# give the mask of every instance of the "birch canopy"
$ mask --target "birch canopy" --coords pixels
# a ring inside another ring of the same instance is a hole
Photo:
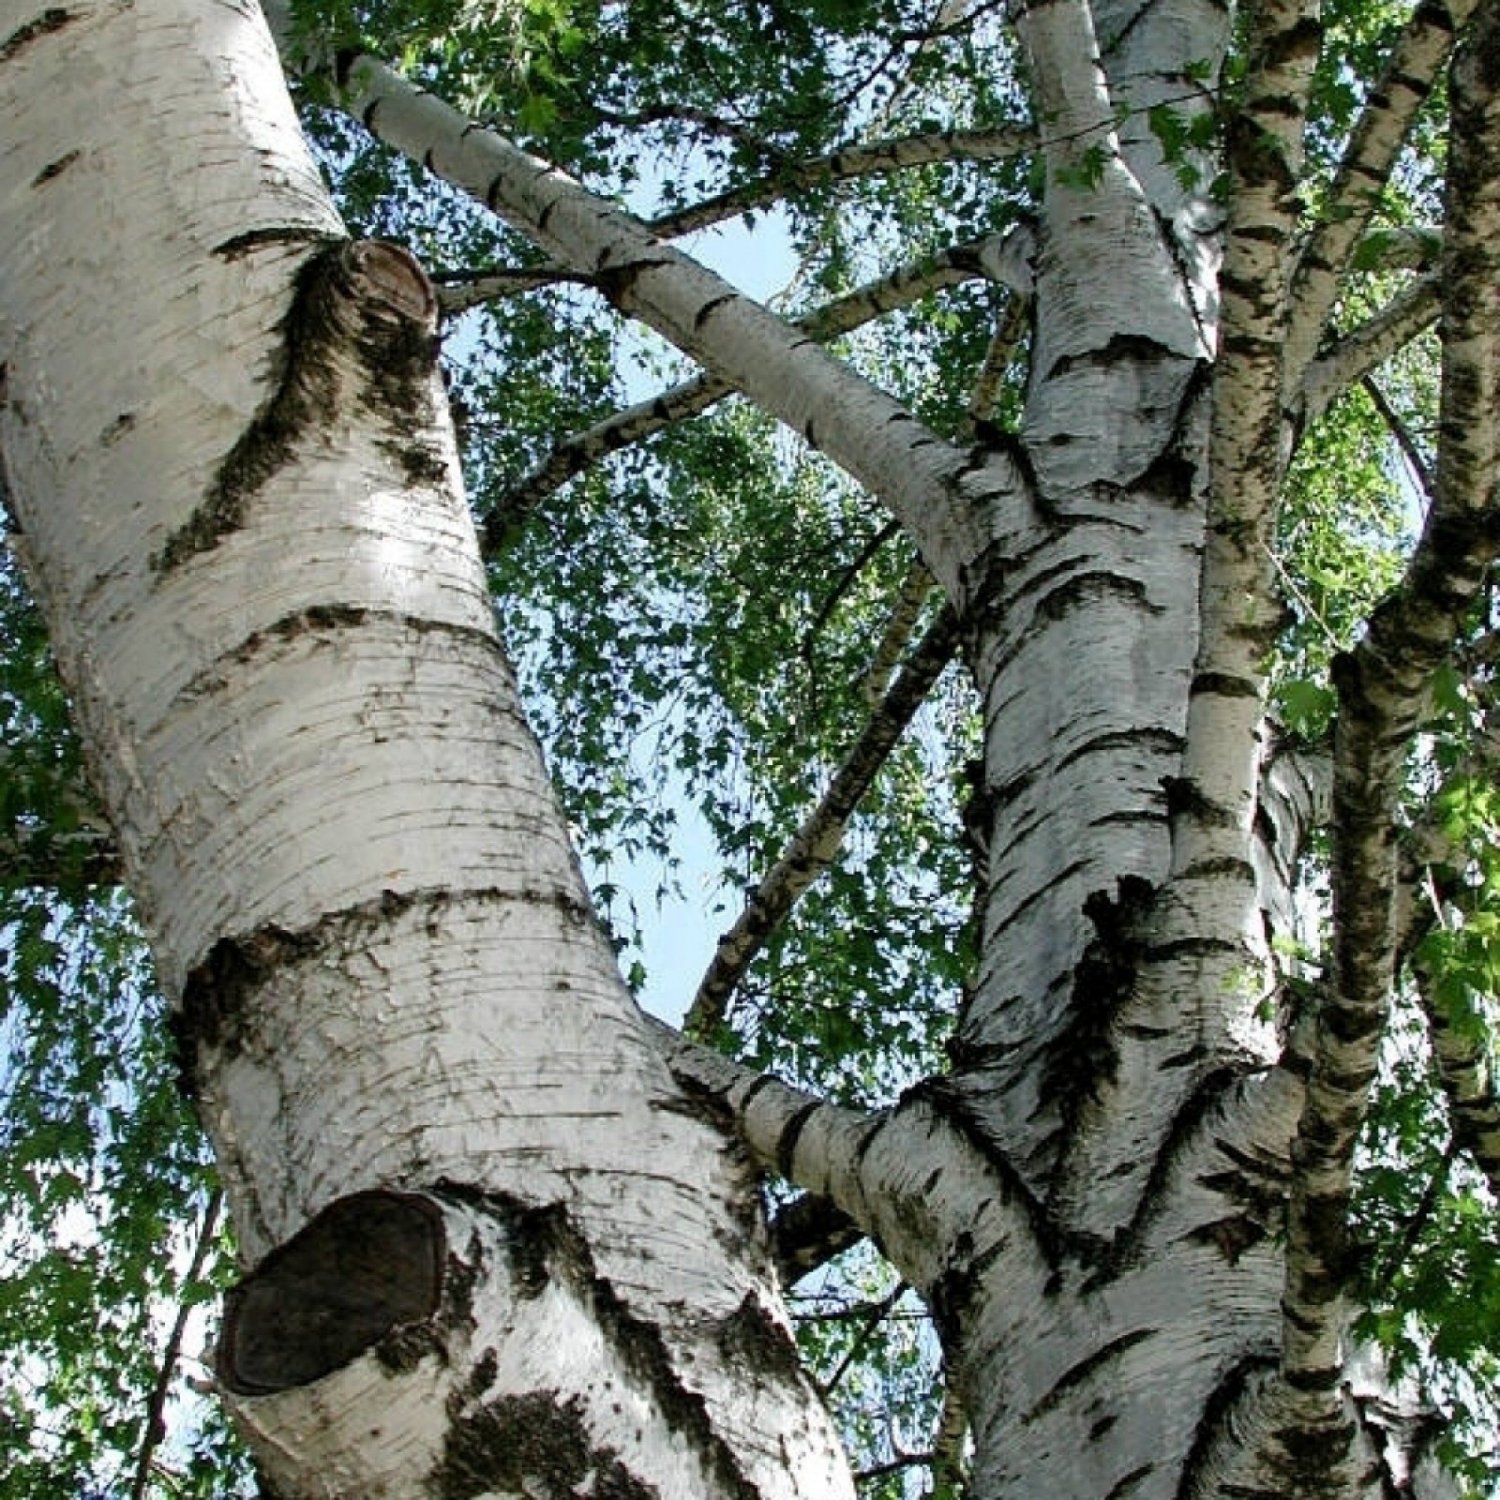
[[[763,0],[630,6],[591,0],[0,0],[0,1039],[0,1500],[69,1496],[600,1500],[1390,1499],[1500,1494],[1500,1106],[1495,1079],[1500,932],[1496,562],[1500,517],[1500,0]]]

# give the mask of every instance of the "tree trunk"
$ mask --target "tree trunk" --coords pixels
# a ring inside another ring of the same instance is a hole
[[[222,1384],[279,1492],[289,1495],[848,1494],[849,1477],[819,1403],[797,1368],[742,1159],[667,1074],[598,929],[499,644],[436,370],[436,302],[423,273],[401,249],[346,241],[296,127],[271,40],[256,12],[201,0],[43,7],[7,0],[0,29],[3,447],[21,557],[41,603],[176,1017],[184,1074],[217,1150],[250,1280],[230,1302],[220,1357]]]
[[[824,1413],[797,1366],[762,1238],[753,1172],[771,1169],[835,1204],[874,1238],[932,1306],[974,1439],[974,1496],[1185,1497],[1392,1494],[1406,1461],[1335,1370],[1288,1371],[1288,1192],[1309,1056],[1266,940],[1293,908],[1288,882],[1314,793],[1263,723],[1262,493],[1283,462],[1280,362],[1265,331],[1290,294],[1278,214],[1295,159],[1252,179],[1230,221],[1166,159],[1142,112],[1198,89],[1227,44],[1220,4],[1050,0],[1018,22],[1050,142],[1033,265],[1033,378],[1020,441],[960,451],[616,212],[364,58],[341,58],[339,85],[372,127],[506,216],[858,475],[908,527],[957,614],[985,713],[977,822],[988,838],[980,965],[951,1046],[954,1069],[875,1117],[837,1109],[704,1053],[643,1023],[599,933],[499,644],[435,368],[435,299],[419,267],[395,246],[348,243],[306,154],[262,23],[225,0],[0,4],[0,444],[18,535],[176,1015],[185,1079],[214,1138],[249,1276],[228,1304],[220,1367],[227,1397],[284,1495],[841,1496],[853,1487]],[[1278,121],[1276,90],[1306,58],[1302,6],[1259,8],[1246,106]],[[1251,333],[1218,347],[1221,305]]]

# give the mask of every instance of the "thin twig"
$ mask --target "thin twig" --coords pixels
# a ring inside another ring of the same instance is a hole
[[[828,787],[818,806],[807,816],[780,859],[748,899],[742,914],[721,940],[684,1021],[684,1033],[692,1037],[709,1037],[724,1023],[728,1001],[772,931],[838,853],[846,824],[911,720],[952,657],[958,643],[958,622],[951,608],[943,608]]]
[[[130,1500],[143,1500],[151,1471],[153,1453],[166,1434],[164,1411],[171,1391],[182,1342],[192,1307],[184,1301],[179,1304],[177,1315],[163,1353],[157,1377],[147,1407],[142,1441],[130,1494]],[[200,1279],[210,1251],[223,1201],[223,1189],[216,1186],[210,1194],[203,1215],[192,1261],[181,1284],[185,1289]]]

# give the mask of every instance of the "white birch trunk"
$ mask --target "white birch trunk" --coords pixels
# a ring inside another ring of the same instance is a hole
[[[729,1141],[694,1114],[658,1058],[594,920],[499,644],[434,366],[436,300],[416,264],[394,246],[348,246],[298,134],[272,45],[257,13],[217,0],[42,7],[9,0],[0,9],[0,353],[6,378],[0,438],[24,556],[177,1014],[184,1070],[218,1151],[251,1279],[230,1305],[220,1376],[271,1477],[284,1494],[352,1497],[510,1493],[728,1496],[848,1493],[848,1475],[817,1400],[797,1370],[751,1207],[754,1193]]]
[[[835,1109],[644,1028],[594,923],[499,646],[431,363],[435,302],[421,272],[393,246],[347,246],[301,144],[259,19],[222,0],[55,7],[0,0],[0,445],[27,559],[178,1017],[185,1070],[216,1143],[252,1274],[231,1302],[221,1364],[228,1393],[279,1487],[293,1495],[839,1496],[851,1487],[822,1411],[796,1370],[757,1234],[752,1164],[827,1198],[868,1231],[932,1305],[975,1441],[973,1496],[1188,1497],[1314,1493],[1316,1458],[1288,1471],[1267,1457],[1287,1425],[1284,1243],[1306,1040],[1255,1023],[1268,975],[1254,934],[1294,912],[1286,884],[1318,795],[1299,770],[1267,764],[1257,682],[1235,692],[1234,595],[1255,570],[1203,548],[1212,456],[1254,447],[1236,412],[1206,412],[1219,306],[1217,218],[1136,122],[1116,132],[1116,106],[1158,103],[1223,53],[1225,13],[1197,0],[1051,0],[1020,20],[1047,136],[1048,189],[1034,255],[1034,375],[1019,445],[959,453],[623,216],[362,57],[342,79],[374,127],[505,214],[565,263],[614,267],[609,292],[844,461],[910,525],[959,612],[986,713],[981,821],[989,836],[981,969],[953,1040],[955,1069],[874,1118]],[[1341,1495],[1379,1495],[1394,1464],[1357,1436],[1336,1476]],[[1319,1388],[1320,1412],[1353,1410],[1355,1392]]]

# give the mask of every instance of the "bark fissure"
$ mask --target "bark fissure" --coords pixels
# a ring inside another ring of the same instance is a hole
[[[75,13],[63,7],[49,7],[33,19],[12,31],[0,45],[0,64],[8,63],[28,46],[42,38],[61,31],[77,18]]]
[[[178,1055],[179,1081],[185,1098],[196,1099],[200,1092],[198,1055],[201,1048],[213,1048],[225,1061],[238,1055],[255,1009],[256,993],[289,966],[321,963],[326,956],[348,950],[360,936],[404,913],[421,910],[434,919],[452,908],[543,904],[559,911],[568,923],[581,927],[597,925],[591,905],[566,891],[447,886],[431,890],[386,891],[374,900],[321,915],[313,925],[294,932],[273,923],[248,934],[219,938],[201,963],[188,971],[180,1001],[169,1018]]]

